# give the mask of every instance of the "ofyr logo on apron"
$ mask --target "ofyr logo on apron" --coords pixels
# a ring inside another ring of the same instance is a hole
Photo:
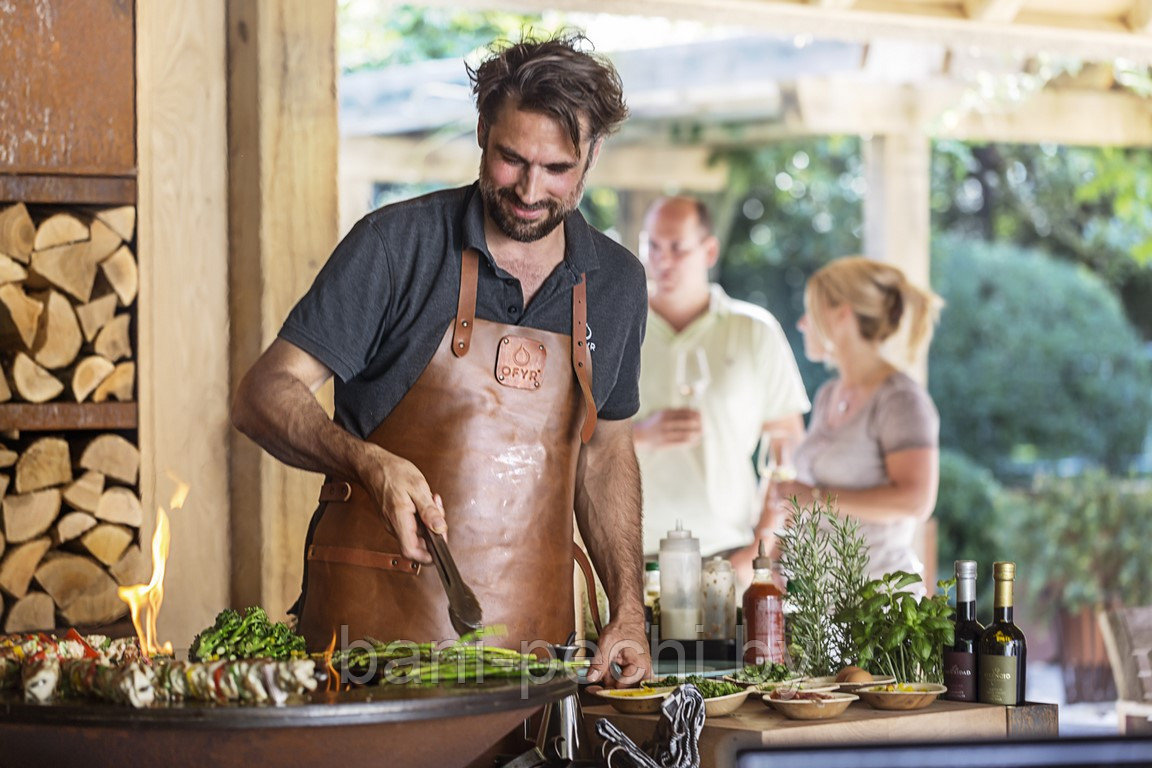
[[[546,361],[546,350],[544,345],[527,337],[513,336],[504,336],[499,344],[495,371],[496,378],[502,385],[514,388],[530,390],[539,389],[542,385],[542,378]]]

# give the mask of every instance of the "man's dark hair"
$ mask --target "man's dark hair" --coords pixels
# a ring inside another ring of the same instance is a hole
[[[530,33],[515,44],[503,40],[490,46],[491,55],[475,69],[466,64],[479,114],[486,126],[491,126],[508,98],[517,108],[548,115],[565,127],[575,147],[580,148],[581,139],[593,142],[614,132],[628,116],[628,109],[624,102],[620,78],[613,65],[605,58],[590,52],[592,45],[582,32],[564,31],[546,39],[533,38]],[[580,117],[588,118],[589,136],[581,136]]]

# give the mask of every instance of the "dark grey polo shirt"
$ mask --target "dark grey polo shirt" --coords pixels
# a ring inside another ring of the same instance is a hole
[[[583,272],[587,275],[589,345],[593,363],[592,389],[600,418],[611,420],[628,418],[637,412],[640,352],[647,312],[646,281],[642,265],[629,251],[591,227],[577,211],[565,220],[566,258],[546,280],[527,308],[519,281],[495,264],[485,243],[483,209],[477,183],[467,187],[443,191],[380,208],[360,220],[336,248],[307,293],[291,311],[278,336],[315,356],[336,374],[335,407],[337,422],[362,438],[371,433],[403,397],[429,363],[456,312],[462,249],[470,246],[482,254],[478,279],[477,318],[566,334],[571,332],[571,290]]]

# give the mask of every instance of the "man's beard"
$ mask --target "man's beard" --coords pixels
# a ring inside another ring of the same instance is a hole
[[[511,187],[497,187],[486,172],[483,159],[480,171],[480,190],[486,211],[501,232],[515,241],[527,243],[538,241],[552,232],[578,205],[584,191],[584,176],[569,199],[561,201],[549,199],[530,205],[521,201]],[[526,210],[545,209],[548,213],[543,219],[528,221],[520,219],[511,209],[511,204]]]

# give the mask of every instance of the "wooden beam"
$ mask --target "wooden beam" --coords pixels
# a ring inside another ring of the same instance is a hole
[[[139,196],[137,233],[140,287],[138,303],[140,490],[146,515],[140,538],[144,549],[149,550],[157,506],[167,506],[173,487],[167,473],[174,472],[192,487],[186,510],[171,513],[171,547],[165,583],[166,601],[160,615],[160,636],[181,648],[228,603],[228,465],[225,451],[229,430],[227,394],[228,273],[226,92],[224,3],[175,0],[165,4],[137,3],[136,45]]]
[[[1040,93],[1019,104],[995,107],[986,112],[973,111],[956,113],[954,123],[946,111],[931,128],[932,135],[969,141],[992,141],[1016,143],[1045,143],[1093,146],[1152,147],[1152,103],[1136,95],[1118,92],[1074,91],[1055,90]]]
[[[749,125],[737,143],[752,143],[805,135],[878,135],[920,130],[933,137],[977,141],[1109,146],[1152,146],[1152,102],[1127,92],[1072,89],[1049,89],[1017,103],[989,103],[980,109],[964,108],[968,98],[965,87],[952,81],[929,81],[917,87],[870,82],[850,77],[805,78],[784,87],[795,107],[780,122]],[[717,129],[708,129],[701,140],[710,145],[732,144]]]
[[[1015,20],[1025,4],[1027,0],[964,0],[964,11],[970,19],[1008,24]]]
[[[849,8],[828,7],[791,0],[564,0],[550,0],[550,10],[648,16],[732,26],[779,35],[818,35],[829,39],[866,40],[887,37],[910,37],[951,47],[974,46],[995,51],[1056,52],[1062,56],[1087,60],[1108,60],[1123,58],[1145,64],[1152,64],[1152,36],[1134,34],[1120,15],[1059,13],[1021,10],[1012,24],[969,18],[960,3],[898,2],[891,0],[859,0]],[[429,0],[424,4],[454,7],[539,11],[539,3],[534,0]]]
[[[1134,33],[1146,35],[1152,31],[1152,0],[1132,0],[1132,5],[1126,17],[1126,21],[1129,27]]]
[[[228,124],[231,163],[229,177],[230,244],[231,390],[276,334],[292,306],[307,289],[337,242],[336,0],[237,0],[226,3],[229,87]],[[282,618],[299,593],[303,560],[303,544],[321,477],[287,467],[234,430],[230,431],[231,477],[233,605],[265,605],[270,616]]]

